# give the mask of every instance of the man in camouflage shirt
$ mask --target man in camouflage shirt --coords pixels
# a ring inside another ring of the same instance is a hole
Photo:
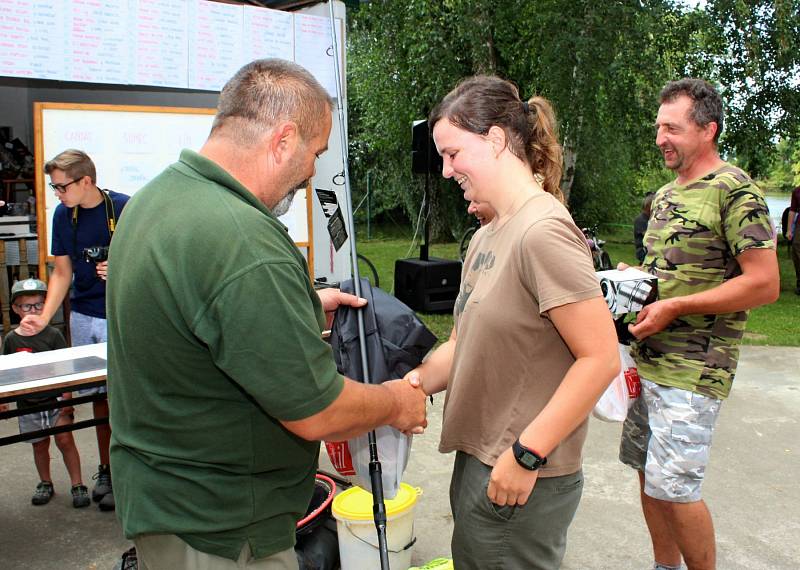
[[[709,83],[694,78],[671,82],[662,91],[656,125],[656,143],[663,155],[666,167],[676,172],[677,178],[656,192],[644,241],[647,249],[643,269],[659,277],[660,300],[644,308],[629,329],[638,340],[634,353],[643,385],[642,396],[632,407],[624,426],[619,459],[639,471],[642,507],[652,540],[656,569],[680,568],[682,558],[690,569],[714,569],[716,563],[715,540],[712,519],[700,492],[714,427],[722,401],[731,389],[749,308],[773,302],[779,294],[779,278],[773,231],[763,193],[745,172],[720,159],[716,145],[723,125],[722,100]]]

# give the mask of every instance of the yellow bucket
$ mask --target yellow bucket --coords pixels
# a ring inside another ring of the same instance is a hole
[[[360,487],[353,487],[336,496],[333,501],[332,512],[337,522],[337,529],[341,562],[341,570],[373,570],[380,567],[377,533],[373,517],[373,495]],[[389,559],[391,570],[407,570],[410,566],[413,546],[415,542],[413,509],[422,490],[401,482],[396,498],[385,501],[387,514],[387,543],[389,551]]]

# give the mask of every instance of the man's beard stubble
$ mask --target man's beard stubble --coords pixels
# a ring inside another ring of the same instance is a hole
[[[310,179],[307,179],[296,185],[273,207],[270,210],[276,217],[280,217],[286,214],[290,208],[294,197],[297,192],[305,190],[310,183]]]
[[[272,206],[271,211],[276,217],[280,217],[288,212],[291,206],[294,196],[299,189],[298,187],[297,189],[291,190],[273,207]]]

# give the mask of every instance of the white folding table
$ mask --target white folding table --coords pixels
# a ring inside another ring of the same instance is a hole
[[[0,403],[10,403],[34,396],[59,395],[66,392],[101,386],[106,383],[106,343],[35,353],[22,352],[0,356]],[[63,426],[0,438],[0,447],[38,437],[95,426],[108,422],[108,417],[88,419]],[[69,406],[105,399],[106,393],[82,396],[76,395],[68,400],[59,401],[56,405],[48,404],[0,412],[0,419],[6,419],[29,413],[60,407]]]

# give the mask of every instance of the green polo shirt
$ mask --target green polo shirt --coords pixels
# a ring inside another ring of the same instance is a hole
[[[343,378],[337,373],[330,348],[320,337],[325,318],[304,260],[282,224],[248,190],[215,163],[186,149],[179,159],[132,197],[112,241],[107,296],[108,322],[108,379],[112,429],[111,460],[118,516],[128,539],[144,533],[175,533],[197,550],[236,560],[246,540],[257,559],[293,547],[295,522],[305,513],[312,493],[320,443],[303,440],[283,428],[279,420],[302,420],[328,407],[343,390]]]

